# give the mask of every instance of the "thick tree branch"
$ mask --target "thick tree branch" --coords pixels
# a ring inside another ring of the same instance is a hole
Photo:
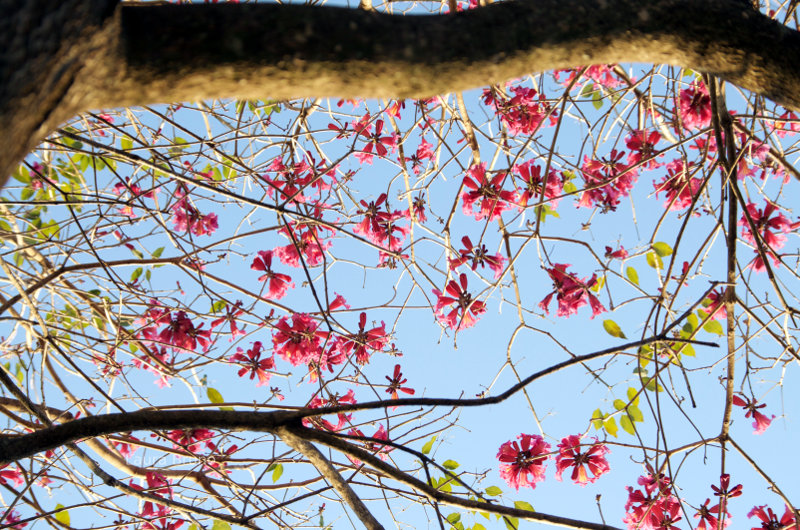
[[[453,15],[405,16],[342,8],[275,4],[175,5],[123,3],[114,11],[115,0],[65,0],[56,5],[46,0],[4,0],[0,7],[0,112],[0,132],[7,140],[0,154],[0,177],[5,178],[28,149],[70,115],[87,109],[223,97],[287,99],[301,97],[420,97],[472,88],[546,70],[598,63],[645,62],[679,65],[710,73],[788,106],[800,107],[800,34],[755,11],[746,0],[513,0]]]

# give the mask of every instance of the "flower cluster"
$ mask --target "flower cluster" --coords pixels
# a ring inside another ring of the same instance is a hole
[[[493,88],[484,90],[483,97],[484,104],[493,107],[499,116],[502,123],[507,128],[510,135],[532,135],[539,129],[549,111],[551,124],[555,122],[558,115],[545,101],[545,97],[534,89],[520,86],[510,88],[514,95],[510,98]]]
[[[474,215],[475,220],[489,219],[490,221],[500,217],[503,212],[513,207],[517,200],[515,192],[501,189],[506,178],[506,173],[497,173],[492,179],[486,175],[486,163],[484,162],[469,168],[463,182],[464,187],[470,190],[462,192],[461,198],[463,202],[462,208],[465,215]],[[477,213],[473,211],[477,203],[478,209]]]
[[[245,352],[239,347],[235,354],[231,356],[230,362],[238,364],[242,367],[238,370],[238,377],[243,377],[249,372],[249,379],[252,380],[257,376],[258,382],[255,386],[265,386],[269,382],[271,374],[269,370],[275,369],[274,354],[269,357],[262,358],[262,343],[256,340],[251,348]]]
[[[765,201],[766,205],[763,209],[757,208],[753,202],[747,204],[747,213],[750,217],[761,241],[767,246],[764,250],[765,254],[771,258],[776,267],[780,264],[780,259],[774,251],[783,247],[787,239],[784,234],[792,231],[795,227],[782,213],[776,213],[777,207],[769,201]],[[738,224],[743,227],[742,234],[745,240],[754,245],[758,244],[747,218],[744,213]],[[756,250],[757,255],[749,266],[759,272],[766,269],[761,254]]]
[[[549,315],[548,307],[555,294],[558,305],[557,316],[568,316],[577,313],[579,308],[589,303],[592,311],[592,318],[606,310],[591,290],[597,283],[597,275],[593,274],[589,280],[580,280],[572,273],[568,273],[567,269],[571,265],[555,263],[553,267],[546,270],[552,281],[555,289],[550,293],[537,305]]]
[[[655,150],[655,146],[661,139],[661,135],[656,131],[634,130],[625,140],[627,148],[630,150],[627,160],[628,165],[633,166],[641,163],[644,169],[655,169],[662,165],[657,159],[658,156]]]
[[[793,511],[786,505],[784,515],[779,519],[772,509],[765,506],[755,506],[748,514],[748,518],[757,517],[761,522],[761,526],[752,528],[751,530],[798,530],[798,526]]]
[[[331,246],[331,242],[326,240],[322,233],[323,230],[332,231],[329,227],[310,221],[289,222],[286,227],[280,229],[280,233],[290,239],[291,243],[285,246],[276,247],[273,252],[283,264],[298,268],[302,267],[300,261],[302,255],[307,266],[314,267],[321,265],[324,261],[324,252]]]
[[[268,171],[275,174],[275,176],[263,175],[262,179],[268,184],[268,193],[270,197],[277,191],[281,202],[307,203],[309,199],[305,193],[308,188],[315,188],[321,194],[332,186],[321,177],[325,176],[334,177],[336,167],[326,168],[322,165],[315,165],[315,160],[309,155],[307,160],[303,160],[299,162],[291,161],[287,164],[282,160],[277,158],[269,165]]]
[[[511,486],[518,490],[520,486],[535,488],[536,483],[544,480],[547,461],[550,457],[550,447],[540,435],[519,434],[518,441],[509,441],[501,445],[497,455],[500,462],[500,476]],[[571,478],[576,484],[583,485],[594,482],[610,469],[605,456],[610,449],[594,440],[585,451],[582,452],[581,435],[571,435],[562,439],[558,446],[558,453],[555,457],[556,465],[556,478],[560,481],[565,470],[572,468]],[[591,477],[587,474],[587,470],[592,473]]]
[[[365,312],[361,312],[359,319],[359,330],[356,334],[337,338],[334,348],[344,356],[348,357],[353,353],[358,364],[365,364],[369,362],[371,353],[380,351],[389,343],[389,337],[386,331],[384,321],[380,326],[376,326],[369,330],[365,330],[366,326],[367,317]]]
[[[655,188],[656,198],[663,191],[666,195],[666,201],[665,206],[672,210],[681,210],[690,206],[692,202],[699,192],[702,185],[702,179],[694,177],[690,172],[692,168],[691,164],[687,167],[681,159],[676,159],[667,164],[667,169],[668,175],[664,177],[660,183],[654,183]]]
[[[671,481],[662,475],[647,474],[649,475],[639,477],[638,482],[642,489],[627,488],[629,493],[627,502],[625,506],[626,514],[623,520],[629,530],[658,530],[671,528],[674,523],[681,519],[680,512],[680,501],[671,492]]]
[[[272,263],[273,251],[270,250],[258,251],[258,255],[254,260],[250,268],[253,270],[262,271],[266,273],[259,277],[259,281],[269,281],[268,290],[265,297],[278,300],[284,297],[288,289],[294,287],[291,277],[285,274],[276,273],[271,269]]]
[[[151,306],[140,321],[149,323],[138,333],[143,340],[156,346],[165,345],[176,351],[184,351],[195,352],[198,345],[206,352],[211,344],[211,330],[202,330],[203,323],[196,327],[185,311],[179,311],[172,313],[159,305],[156,301],[152,301]],[[159,331],[157,327],[161,325],[165,326]]]
[[[518,203],[520,208],[526,208],[531,201],[537,202],[543,199],[548,200],[552,207],[556,207],[558,203],[557,197],[563,194],[563,180],[555,170],[551,169],[549,173],[546,177],[542,175],[542,169],[533,159],[513,167],[513,173],[522,178],[522,185],[518,190]]]
[[[326,407],[333,407],[344,404],[354,404],[357,402],[354,395],[354,391],[351,389],[343,396],[329,393],[327,400],[321,398],[319,395],[315,395],[308,404],[307,407],[312,409]],[[320,416],[315,416],[303,418],[303,424],[307,427],[312,427],[321,428],[332,432],[336,432],[343,428],[351,419],[352,414],[337,413],[338,423],[334,425],[329,421]]]
[[[280,357],[294,366],[311,363],[319,363],[323,355],[322,342],[327,338],[328,334],[317,330],[320,324],[306,313],[295,313],[291,315],[291,324],[286,316],[280,318],[275,327],[272,338],[274,350]]]
[[[366,143],[360,152],[356,153],[355,156],[361,164],[372,164],[375,153],[381,157],[385,157],[388,153],[387,146],[393,153],[397,148],[399,137],[397,133],[386,136],[381,136],[384,125],[384,121],[380,119],[376,120],[374,133],[372,130],[372,125],[369,121],[371,116],[367,113],[360,121],[354,122],[353,127],[360,137],[365,138]]]
[[[407,382],[407,379],[402,377],[401,366],[397,363],[394,368],[393,377],[385,376],[389,384],[384,392],[390,394],[392,399],[398,399],[398,391],[402,392],[409,395],[415,395],[415,390],[409,387],[402,386]]]
[[[584,156],[584,162],[581,169],[585,184],[585,188],[577,205],[584,207],[600,207],[605,211],[614,211],[619,204],[621,199],[628,196],[638,177],[636,170],[621,162],[625,152],[613,149],[608,158],[594,159]]]
[[[403,241],[411,229],[407,226],[398,224],[399,221],[407,219],[409,215],[398,210],[391,210],[388,205],[386,193],[382,193],[375,201],[366,202],[364,199],[360,201],[364,217],[354,228],[354,232],[363,236],[373,243],[392,252],[397,252],[401,250]]]
[[[702,129],[710,125],[712,113],[710,96],[707,88],[703,82],[694,82],[688,89],[680,90],[679,103],[680,115],[683,126],[689,130]]]

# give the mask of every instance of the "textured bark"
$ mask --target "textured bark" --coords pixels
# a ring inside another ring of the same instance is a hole
[[[288,99],[298,97],[421,97],[476,87],[546,70],[598,63],[627,62],[668,63],[710,73],[790,107],[800,107],[800,34],[755,11],[746,0],[512,0],[454,15],[397,16],[344,8],[268,4],[178,5],[124,3],[112,10],[116,0],[0,0],[0,50],[0,133],[7,139],[0,153],[0,175],[6,176],[28,149],[61,121],[82,110],[160,102],[223,97]]]

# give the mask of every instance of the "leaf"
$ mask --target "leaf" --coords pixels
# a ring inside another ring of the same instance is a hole
[[[606,332],[610,335],[614,337],[621,338],[625,339],[626,337],[617,323],[609,319],[603,320],[603,326]]]
[[[165,247],[159,247],[153,252],[152,252],[151,256],[154,258],[160,258],[163,253],[165,249]]]
[[[639,398],[637,389],[632,387],[629,387],[626,392],[626,394],[630,403],[634,405],[638,405]]]
[[[593,412],[591,421],[592,421],[593,426],[596,430],[600,430],[603,426],[604,415],[599,408]]]
[[[532,505],[525,501],[519,500],[521,501],[515,501],[514,504],[515,508],[529,511],[533,512],[535,511]]]
[[[603,106],[602,95],[600,91],[596,90],[592,95],[592,101],[594,108],[598,110]]]
[[[422,449],[422,453],[427,455],[428,454],[429,454],[436,439],[436,436],[433,436],[428,442],[423,445]]]
[[[655,252],[650,251],[646,255],[647,262],[650,267],[659,269],[663,269],[663,262],[660,256]]]
[[[122,137],[120,141],[120,145],[122,150],[126,151],[132,149],[133,145],[133,143],[131,139],[127,137]]]
[[[627,405],[625,402],[620,399],[616,399],[613,401],[613,405],[617,411],[620,411],[625,409]]]
[[[472,530],[485,530],[485,527],[479,523],[475,523],[472,527]]]
[[[134,283],[141,276],[143,272],[143,268],[142,267],[138,267],[138,268],[134,270],[132,274],[131,273],[130,283]]]
[[[639,279],[638,274],[635,268],[631,266],[630,266],[626,268],[626,273],[625,271],[626,276],[633,284],[638,285],[639,285]]]
[[[607,433],[617,438],[618,427],[614,417],[610,417],[605,421],[604,426]]]
[[[652,245],[653,250],[661,257],[665,257],[670,255],[673,253],[673,249],[667,244],[663,242],[657,242]]]
[[[275,484],[281,476],[283,472],[283,468],[282,464],[273,464],[268,467],[267,471],[272,471],[272,480]]]
[[[634,422],[643,422],[644,420],[643,415],[639,408],[635,405],[630,405],[627,409],[628,413]]]
[[[502,494],[502,490],[499,487],[495,486],[490,486],[486,489],[485,493],[490,496],[497,496]]]
[[[503,517],[503,520],[508,530],[518,530],[519,528],[519,522],[518,518],[510,517],[505,516],[507,517]]]
[[[630,434],[633,435],[635,434],[635,429],[631,420],[626,413],[625,415],[621,416],[620,420],[620,424],[623,429]]]
[[[458,469],[459,465],[456,461],[452,460],[447,460],[441,465],[445,468],[449,470],[453,470]]]
[[[214,520],[212,526],[212,530],[231,530],[231,527],[229,523],[224,521],[218,520]]]
[[[55,512],[54,516],[57,521],[62,524],[68,526],[70,525],[70,516],[68,510],[65,510],[63,504],[57,504],[55,507]]]
[[[140,259],[144,259],[144,256],[142,252],[136,249],[130,249],[131,253],[135,255],[136,257]]]
[[[446,516],[447,521],[454,525],[455,523],[459,522],[461,518],[461,514],[457,513],[454,512]]]
[[[723,329],[719,321],[715,320],[708,320],[703,326],[703,330],[710,333],[722,336],[724,333]]]
[[[218,300],[218,301],[213,302],[210,309],[212,313],[217,313],[221,311],[227,306],[226,302],[222,300]]]
[[[207,391],[207,395],[209,399],[212,403],[224,403],[224,400],[220,392],[214,388],[208,386]],[[231,407],[219,407],[220,410],[235,410]]]

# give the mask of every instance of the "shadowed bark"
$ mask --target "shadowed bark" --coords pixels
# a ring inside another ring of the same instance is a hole
[[[299,97],[420,97],[477,87],[545,70],[611,62],[671,63],[710,73],[790,107],[800,107],[800,34],[758,13],[744,0],[515,0],[452,15],[404,16],[333,7],[265,4],[184,5],[119,3],[114,0],[0,0],[0,133],[6,140],[0,152],[0,175],[5,179],[24,154],[61,122],[80,111],[107,107],[224,97],[288,99]]]

